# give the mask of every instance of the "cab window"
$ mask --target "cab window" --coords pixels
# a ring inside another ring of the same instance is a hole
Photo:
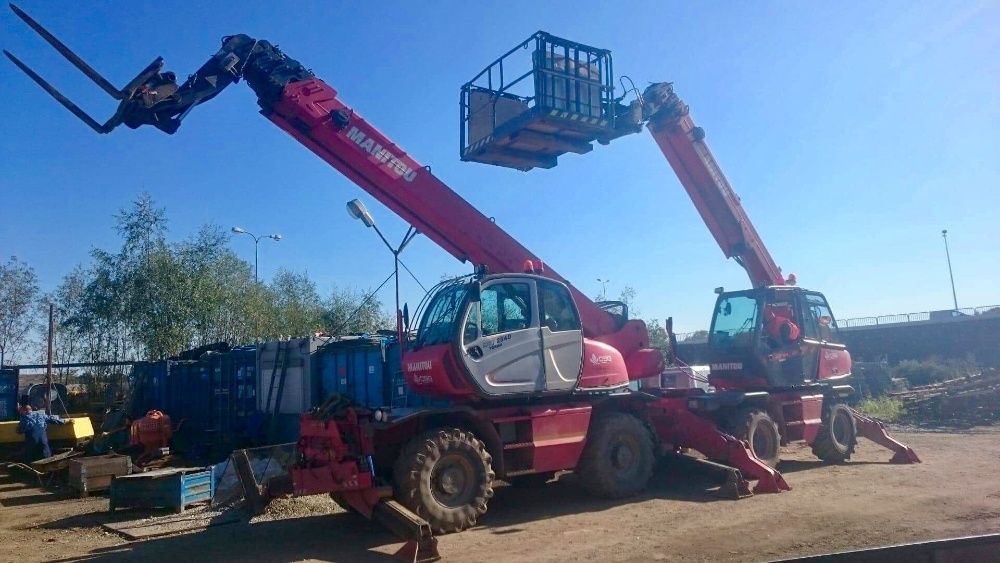
[[[836,343],[841,343],[835,320],[829,307],[824,297],[818,294],[805,294],[803,313],[803,331],[806,337],[818,340]]]
[[[747,295],[731,295],[719,301],[714,316],[710,338],[710,344],[716,347],[730,348],[750,346],[752,336],[756,330],[758,322],[758,303],[754,297]]]
[[[470,304],[463,330],[463,343],[469,343],[475,341],[479,336],[480,314],[480,302],[474,302]]]
[[[480,325],[482,337],[501,333],[525,329],[531,325],[531,310],[530,285],[523,283],[497,283],[481,290],[480,297]]]
[[[574,330],[581,330],[580,320],[568,289],[564,285],[546,281],[538,281],[540,308],[540,316],[542,325],[547,327],[554,332]]]

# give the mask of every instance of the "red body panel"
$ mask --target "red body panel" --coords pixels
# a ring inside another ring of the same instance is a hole
[[[804,441],[810,444],[814,441],[821,424],[822,408],[824,398],[822,394],[808,394],[789,392],[790,393],[772,394],[770,398],[770,411],[778,424],[783,444],[799,441]]]
[[[418,394],[452,398],[463,398],[475,395],[475,391],[466,378],[464,371],[458,364],[454,356],[454,348],[449,344],[440,344],[406,352],[403,365],[404,378],[408,387]]]
[[[533,451],[533,469],[538,472],[564,470],[576,467],[585,444],[586,437],[590,422],[592,409],[590,405],[569,406],[530,408]]]
[[[817,377],[818,380],[831,380],[840,379],[849,376],[852,370],[852,360],[849,351],[845,349],[821,348],[819,352],[818,370]]]
[[[595,340],[584,339],[584,354],[582,372],[579,378],[579,388],[585,389],[592,388],[602,388],[615,387],[628,382],[630,376],[620,352],[612,346]]]

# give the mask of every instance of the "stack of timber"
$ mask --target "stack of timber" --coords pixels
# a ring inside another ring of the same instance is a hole
[[[931,422],[966,426],[987,425],[1000,421],[1000,370],[994,369],[986,370],[980,374],[912,388],[905,392],[892,394],[903,401],[908,418],[917,422]]]

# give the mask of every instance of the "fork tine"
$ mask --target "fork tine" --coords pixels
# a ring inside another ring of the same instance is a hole
[[[127,93],[116,88],[107,80],[40,24],[11,2],[9,5],[12,11],[51,45],[70,62],[80,70],[89,78],[114,98],[120,100],[126,97]],[[30,72],[23,66],[19,65],[26,72]],[[36,82],[42,83],[38,78],[36,78]],[[59,95],[53,94],[58,100]]]
[[[92,128],[99,133],[107,133],[115,127],[110,123],[102,125],[95,120],[75,104],[67,98],[35,72],[7,50],[3,50],[4,54],[16,65],[48,93],[67,109]]]

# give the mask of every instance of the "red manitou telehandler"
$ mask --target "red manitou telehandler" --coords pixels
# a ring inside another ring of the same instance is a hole
[[[210,99],[231,84],[243,79],[256,94],[262,114],[456,258],[473,264],[476,273],[437,285],[418,308],[416,337],[405,342],[402,365],[407,386],[445,406],[366,409],[335,397],[301,416],[297,463],[291,470],[295,494],[330,494],[340,503],[410,539],[399,552],[409,560],[437,558],[435,534],[471,527],[486,511],[496,479],[509,481],[549,479],[557,471],[574,470],[587,490],[605,497],[622,499],[646,487],[659,454],[692,449],[727,466],[727,486],[742,497],[752,492],[746,478],[757,481],[753,492],[778,492],[789,488],[779,473],[756,457],[747,443],[721,430],[713,419],[690,407],[696,399],[686,390],[634,391],[631,383],[659,375],[666,363],[660,351],[650,348],[646,324],[629,316],[625,304],[591,301],[341,100],[336,91],[269,42],[242,35],[224,37],[220,50],[182,84],[157,59],[121,90],[113,86],[24,12],[12,6],[16,14],[121,104],[115,114],[103,125],[89,116],[13,55],[6,55],[44,89],[97,132],[108,133],[122,123],[134,129],[148,124],[172,135],[195,106]],[[611,53],[541,33],[532,37],[540,67],[530,73],[554,94],[536,98],[531,138],[540,143],[554,131],[573,138],[561,147],[584,153],[592,140],[604,142],[637,129],[638,120],[616,120],[619,105],[611,99]],[[593,64],[604,71],[562,90],[544,77]],[[580,112],[581,88],[600,99]],[[570,90],[575,101],[570,108],[563,99]]]
[[[651,84],[638,100],[626,105],[603,94],[612,90],[611,64],[551,41],[532,50],[534,96],[521,95],[527,76],[511,71],[512,60],[531,41],[539,42],[540,32],[493,63],[462,88],[462,159],[525,170],[554,167],[558,156],[567,152],[582,154],[591,148],[579,138],[579,131],[558,126],[558,118],[568,115],[590,127],[599,127],[599,119],[613,122],[612,133],[595,136],[602,144],[629,132],[638,132],[644,122],[721,249],[745,269],[754,289],[728,292],[719,289],[709,335],[710,371],[709,382],[718,392],[689,396],[688,408],[716,422],[726,432],[749,443],[757,457],[773,467],[779,462],[781,444],[806,441],[821,460],[840,463],[851,457],[858,434],[895,451],[894,464],[920,461],[912,450],[891,438],[880,423],[850,408],[844,401],[855,392],[845,381],[851,374],[851,355],[839,337],[833,314],[823,294],[796,286],[794,273],[785,280],[706,144],[704,130],[696,126],[670,83]]]

